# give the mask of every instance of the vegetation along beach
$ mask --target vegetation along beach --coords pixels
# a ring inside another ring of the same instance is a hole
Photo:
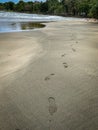
[[[29,2],[21,1],[16,2],[12,1],[4,2],[0,3],[0,71],[0,130],[98,130],[98,19],[98,4],[97,0],[64,0],[60,1],[54,0],[55,1],[49,0],[47,1],[37,2],[27,1]]]

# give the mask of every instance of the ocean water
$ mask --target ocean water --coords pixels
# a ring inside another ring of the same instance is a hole
[[[55,16],[44,15],[32,14],[21,13],[9,12],[0,11],[0,30],[1,34],[3,32],[14,32],[18,31],[31,30],[36,28],[45,27],[41,24],[38,24],[38,22],[45,22],[56,21],[65,19],[63,17]]]
[[[64,19],[64,17],[56,16],[45,15],[31,14],[21,13],[9,12],[5,12],[1,11],[0,14],[0,21],[5,22],[7,21],[12,22],[29,22],[27,21],[31,22],[29,21],[34,22],[41,22],[45,21],[45,22],[49,21],[53,21],[62,20]]]
[[[77,20],[77,18],[67,18],[59,16],[42,15],[36,14],[28,14],[24,13],[8,12],[0,11],[0,33],[5,32],[14,32],[19,31],[30,30],[41,27],[45,27],[44,26],[40,24],[38,26],[38,22],[48,22],[53,21],[68,20]],[[37,26],[35,26],[35,24],[37,21]],[[33,22],[34,24],[34,25],[32,24]]]

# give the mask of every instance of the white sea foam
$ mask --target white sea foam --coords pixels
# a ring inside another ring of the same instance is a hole
[[[53,21],[62,20],[66,18],[58,16],[43,15],[39,14],[41,15],[33,14],[20,13],[10,12],[5,12],[1,11],[0,14],[0,21],[4,21],[5,22],[6,21],[11,22],[15,22],[13,21],[18,22],[23,22],[32,21],[36,22],[49,21]]]

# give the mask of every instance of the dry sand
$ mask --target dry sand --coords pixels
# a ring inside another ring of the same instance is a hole
[[[47,23],[46,27],[42,29],[33,31],[25,32],[10,33],[0,34],[0,130],[98,130],[98,26],[97,24],[78,21],[65,21],[61,22],[55,22]]]

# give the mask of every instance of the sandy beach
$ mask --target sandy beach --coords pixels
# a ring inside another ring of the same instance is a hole
[[[56,22],[45,23],[47,27],[31,31],[22,32],[6,33],[1,33],[0,36],[0,130],[98,130],[98,24],[84,21],[60,21]]]

